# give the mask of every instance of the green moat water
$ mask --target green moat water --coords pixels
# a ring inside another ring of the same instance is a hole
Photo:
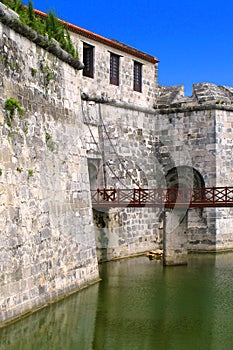
[[[229,350],[233,348],[233,252],[215,255],[210,254],[198,255],[190,255],[188,266],[170,267],[164,268],[158,260],[149,261],[146,257],[142,257],[112,262],[100,266],[102,282],[92,286],[65,300],[40,311],[0,331],[0,350],[92,350],[149,350],[153,349],[190,350]]]

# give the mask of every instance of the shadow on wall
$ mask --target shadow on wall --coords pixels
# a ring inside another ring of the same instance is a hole
[[[207,220],[206,209],[200,208],[195,208],[189,209],[188,207],[180,210],[177,225],[183,222],[184,218],[187,223],[187,227],[185,229],[187,236],[187,244],[188,250],[196,250],[201,249],[202,240],[204,243],[205,237],[203,236],[207,234]],[[166,176],[167,188],[182,188],[199,189],[205,187],[205,183],[203,178],[201,174],[195,169],[191,167],[185,166],[181,166],[179,167],[175,167],[169,170]],[[179,201],[179,197],[177,200]]]
[[[108,260],[107,252],[108,254],[108,245],[109,241],[108,234],[109,219],[109,215],[108,211],[104,212],[93,209],[93,215],[95,231],[96,239],[97,256],[98,262],[102,262]]]

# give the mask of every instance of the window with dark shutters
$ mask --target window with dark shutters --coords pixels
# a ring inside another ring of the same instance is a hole
[[[119,66],[120,56],[112,53],[110,53],[110,84],[119,85]]]
[[[135,91],[140,92],[142,92],[142,64],[138,62],[134,61],[134,87],[133,87]]]
[[[93,78],[94,76],[94,47],[88,44],[84,43],[83,44],[83,62],[85,67],[84,67],[83,71],[83,75],[88,77]]]

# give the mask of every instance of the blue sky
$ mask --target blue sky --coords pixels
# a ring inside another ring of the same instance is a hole
[[[61,0],[33,0],[34,8],[47,12],[51,9],[56,12],[57,16],[62,19],[111,39],[116,39],[154,56],[159,59],[159,83],[163,85],[185,85],[185,95],[191,95],[192,83],[209,82],[219,85],[233,86],[233,0],[221,1],[211,0],[178,0],[174,1],[158,0],[124,0],[113,1],[101,0],[97,1]]]

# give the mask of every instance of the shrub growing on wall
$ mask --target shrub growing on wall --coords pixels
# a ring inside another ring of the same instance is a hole
[[[21,0],[2,0],[1,2],[19,14],[21,22],[27,25],[37,32],[42,35],[47,35],[51,39],[55,39],[60,44],[61,48],[66,51],[75,58],[78,58],[78,51],[74,46],[71,40],[69,32],[65,25],[58,20],[55,14],[51,10],[44,20],[35,14],[32,1],[30,1],[27,7],[23,4]]]
[[[13,98],[10,98],[5,101],[4,106],[5,111],[8,112],[9,116],[9,117],[12,121],[15,111],[17,110],[20,116],[24,114],[24,111],[20,105],[18,101]]]

